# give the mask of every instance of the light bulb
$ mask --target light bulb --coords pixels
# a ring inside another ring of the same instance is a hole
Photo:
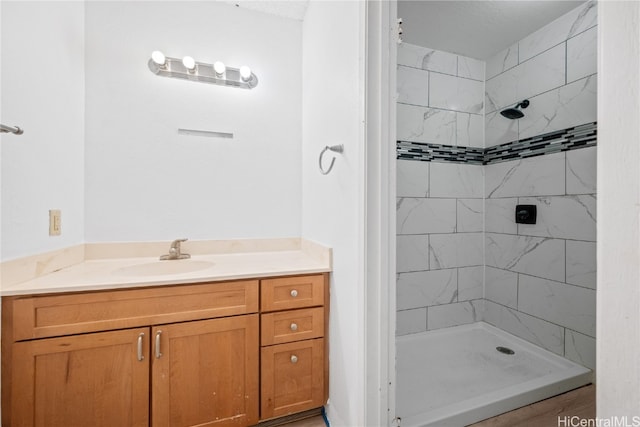
[[[214,64],[214,70],[216,74],[216,77],[220,77],[219,78],[223,76],[226,70],[226,67],[224,63],[220,61],[216,61]]]
[[[240,74],[241,78],[244,82],[248,82],[251,78],[251,69],[247,66],[241,66],[239,72],[240,70]]]
[[[182,61],[183,65],[191,72],[193,72],[195,70],[196,64],[194,58],[193,58],[189,56],[185,56]]]
[[[166,64],[166,58],[164,54],[160,51],[153,51],[151,55],[151,57],[154,63],[163,68]]]

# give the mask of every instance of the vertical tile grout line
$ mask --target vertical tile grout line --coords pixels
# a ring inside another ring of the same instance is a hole
[[[568,40],[565,40],[564,44],[565,46],[565,87],[568,83]]]
[[[429,71],[427,71],[427,107],[430,108],[431,108],[431,101],[430,103],[431,91],[430,83],[431,79],[431,72]]]

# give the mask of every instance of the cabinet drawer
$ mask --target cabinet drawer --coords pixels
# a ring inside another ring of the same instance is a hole
[[[30,339],[134,327],[243,314],[258,312],[258,280],[247,281],[212,283],[161,287],[142,289],[95,292],[91,293],[42,296],[9,299],[4,305],[10,304],[13,335],[15,341]]]
[[[324,305],[324,275],[313,275],[306,276],[290,277],[262,280],[261,285],[261,310],[264,312],[318,306]]]
[[[262,372],[261,370],[261,419],[268,419],[319,407],[324,404],[324,338],[315,339],[261,348]]]
[[[315,338],[323,337],[324,333],[324,308],[320,307],[316,308],[294,310],[265,314],[261,316],[261,345],[265,346],[270,345]]]

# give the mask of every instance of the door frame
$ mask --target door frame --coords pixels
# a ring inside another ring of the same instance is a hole
[[[366,42],[365,103],[366,136],[365,153],[365,219],[366,225],[365,246],[365,421],[368,426],[383,426],[398,425],[395,412],[396,369],[395,364],[396,295],[395,291],[396,261],[395,229],[396,169],[395,155],[396,125],[396,64],[398,31],[397,16],[397,0],[366,2],[365,38]]]

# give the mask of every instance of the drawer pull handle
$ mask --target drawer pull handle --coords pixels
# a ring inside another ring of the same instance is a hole
[[[291,331],[297,331],[298,327],[299,326],[295,323],[291,323],[290,327]]]
[[[140,361],[144,360],[143,349],[143,339],[145,334],[144,333],[140,333],[137,340],[137,357],[138,361]]]
[[[294,364],[298,362],[298,357],[295,355],[291,355],[291,359],[290,357],[291,363],[293,363]]]
[[[156,332],[155,341],[155,356],[158,360],[161,356],[162,358],[161,345],[161,337],[162,331],[160,330]]]
[[[298,296],[298,291],[294,289],[290,292],[291,297],[295,297],[294,298]]]

